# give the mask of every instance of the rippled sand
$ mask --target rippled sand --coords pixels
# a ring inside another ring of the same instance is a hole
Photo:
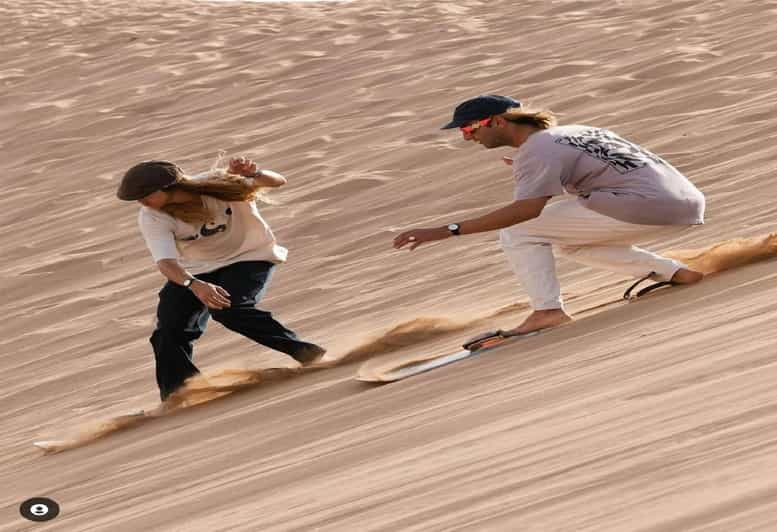
[[[515,325],[525,315],[525,299],[491,233],[407,251],[392,250],[391,237],[402,228],[461,220],[511,200],[511,176],[500,160],[507,150],[486,151],[439,129],[459,101],[484,92],[504,93],[557,112],[563,122],[605,126],[657,152],[690,176],[708,197],[708,223],[672,240],[644,243],[656,251],[694,250],[777,231],[774,137],[777,53],[769,36],[777,23],[777,6],[770,2],[405,1],[303,4],[35,0],[0,4],[0,250],[0,353],[2,425],[0,532],[25,530],[198,531],[617,531],[774,530],[777,526],[777,449],[775,260],[731,264],[699,285],[657,293],[635,304],[616,304],[629,280],[560,260],[562,288],[578,321],[511,347],[398,383],[376,388],[353,380],[361,364],[447,352],[481,330]],[[319,371],[297,372],[293,361],[211,324],[194,355],[212,386],[246,384],[230,394],[200,390],[191,402],[225,396],[128,426],[85,445],[47,456],[31,442],[63,438],[139,408],[154,409],[158,400],[149,340],[161,280],[136,229],[136,206],[114,199],[120,173],[140,159],[171,158],[193,173],[209,167],[221,152],[249,155],[290,180],[262,210],[291,257],[274,278],[264,306],[305,337],[324,344],[340,363]],[[22,499],[48,495],[63,507],[52,523],[31,524],[18,514]]]

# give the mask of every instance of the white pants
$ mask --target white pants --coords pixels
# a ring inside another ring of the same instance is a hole
[[[574,198],[546,205],[541,214],[537,218],[500,230],[501,244],[510,264],[528,295],[534,310],[543,310],[564,308],[555,267],[554,251],[559,255],[579,263],[635,277],[645,277],[653,272],[655,280],[669,280],[677,270],[686,266],[680,262],[660,256],[634,246],[635,242],[663,235],[669,235],[685,230],[688,226],[659,226],[631,224],[598,213],[585,207]]]

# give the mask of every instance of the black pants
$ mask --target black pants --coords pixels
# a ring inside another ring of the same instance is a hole
[[[203,334],[210,316],[228,328],[266,346],[291,355],[318,346],[298,339],[296,334],[274,319],[271,313],[254,308],[264,294],[274,269],[274,263],[262,261],[248,261],[235,263],[211,272],[195,275],[199,279],[223,287],[230,295],[231,307],[222,310],[208,309],[189,289],[168,281],[159,293],[156,328],[150,339],[156,358],[156,376],[162,400],[181,386],[186,379],[200,372],[192,362],[193,342]]]

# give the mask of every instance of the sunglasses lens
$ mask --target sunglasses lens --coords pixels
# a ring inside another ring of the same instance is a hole
[[[488,118],[479,120],[479,121],[467,126],[461,126],[460,129],[465,135],[470,135],[477,129],[483,126],[488,126],[491,121],[491,117]]]

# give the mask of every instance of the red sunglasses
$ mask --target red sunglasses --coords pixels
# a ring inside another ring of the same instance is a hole
[[[460,126],[460,130],[466,135],[470,135],[476,130],[484,126],[489,126],[492,120],[492,116],[487,118],[481,119],[474,123],[466,126]]]

